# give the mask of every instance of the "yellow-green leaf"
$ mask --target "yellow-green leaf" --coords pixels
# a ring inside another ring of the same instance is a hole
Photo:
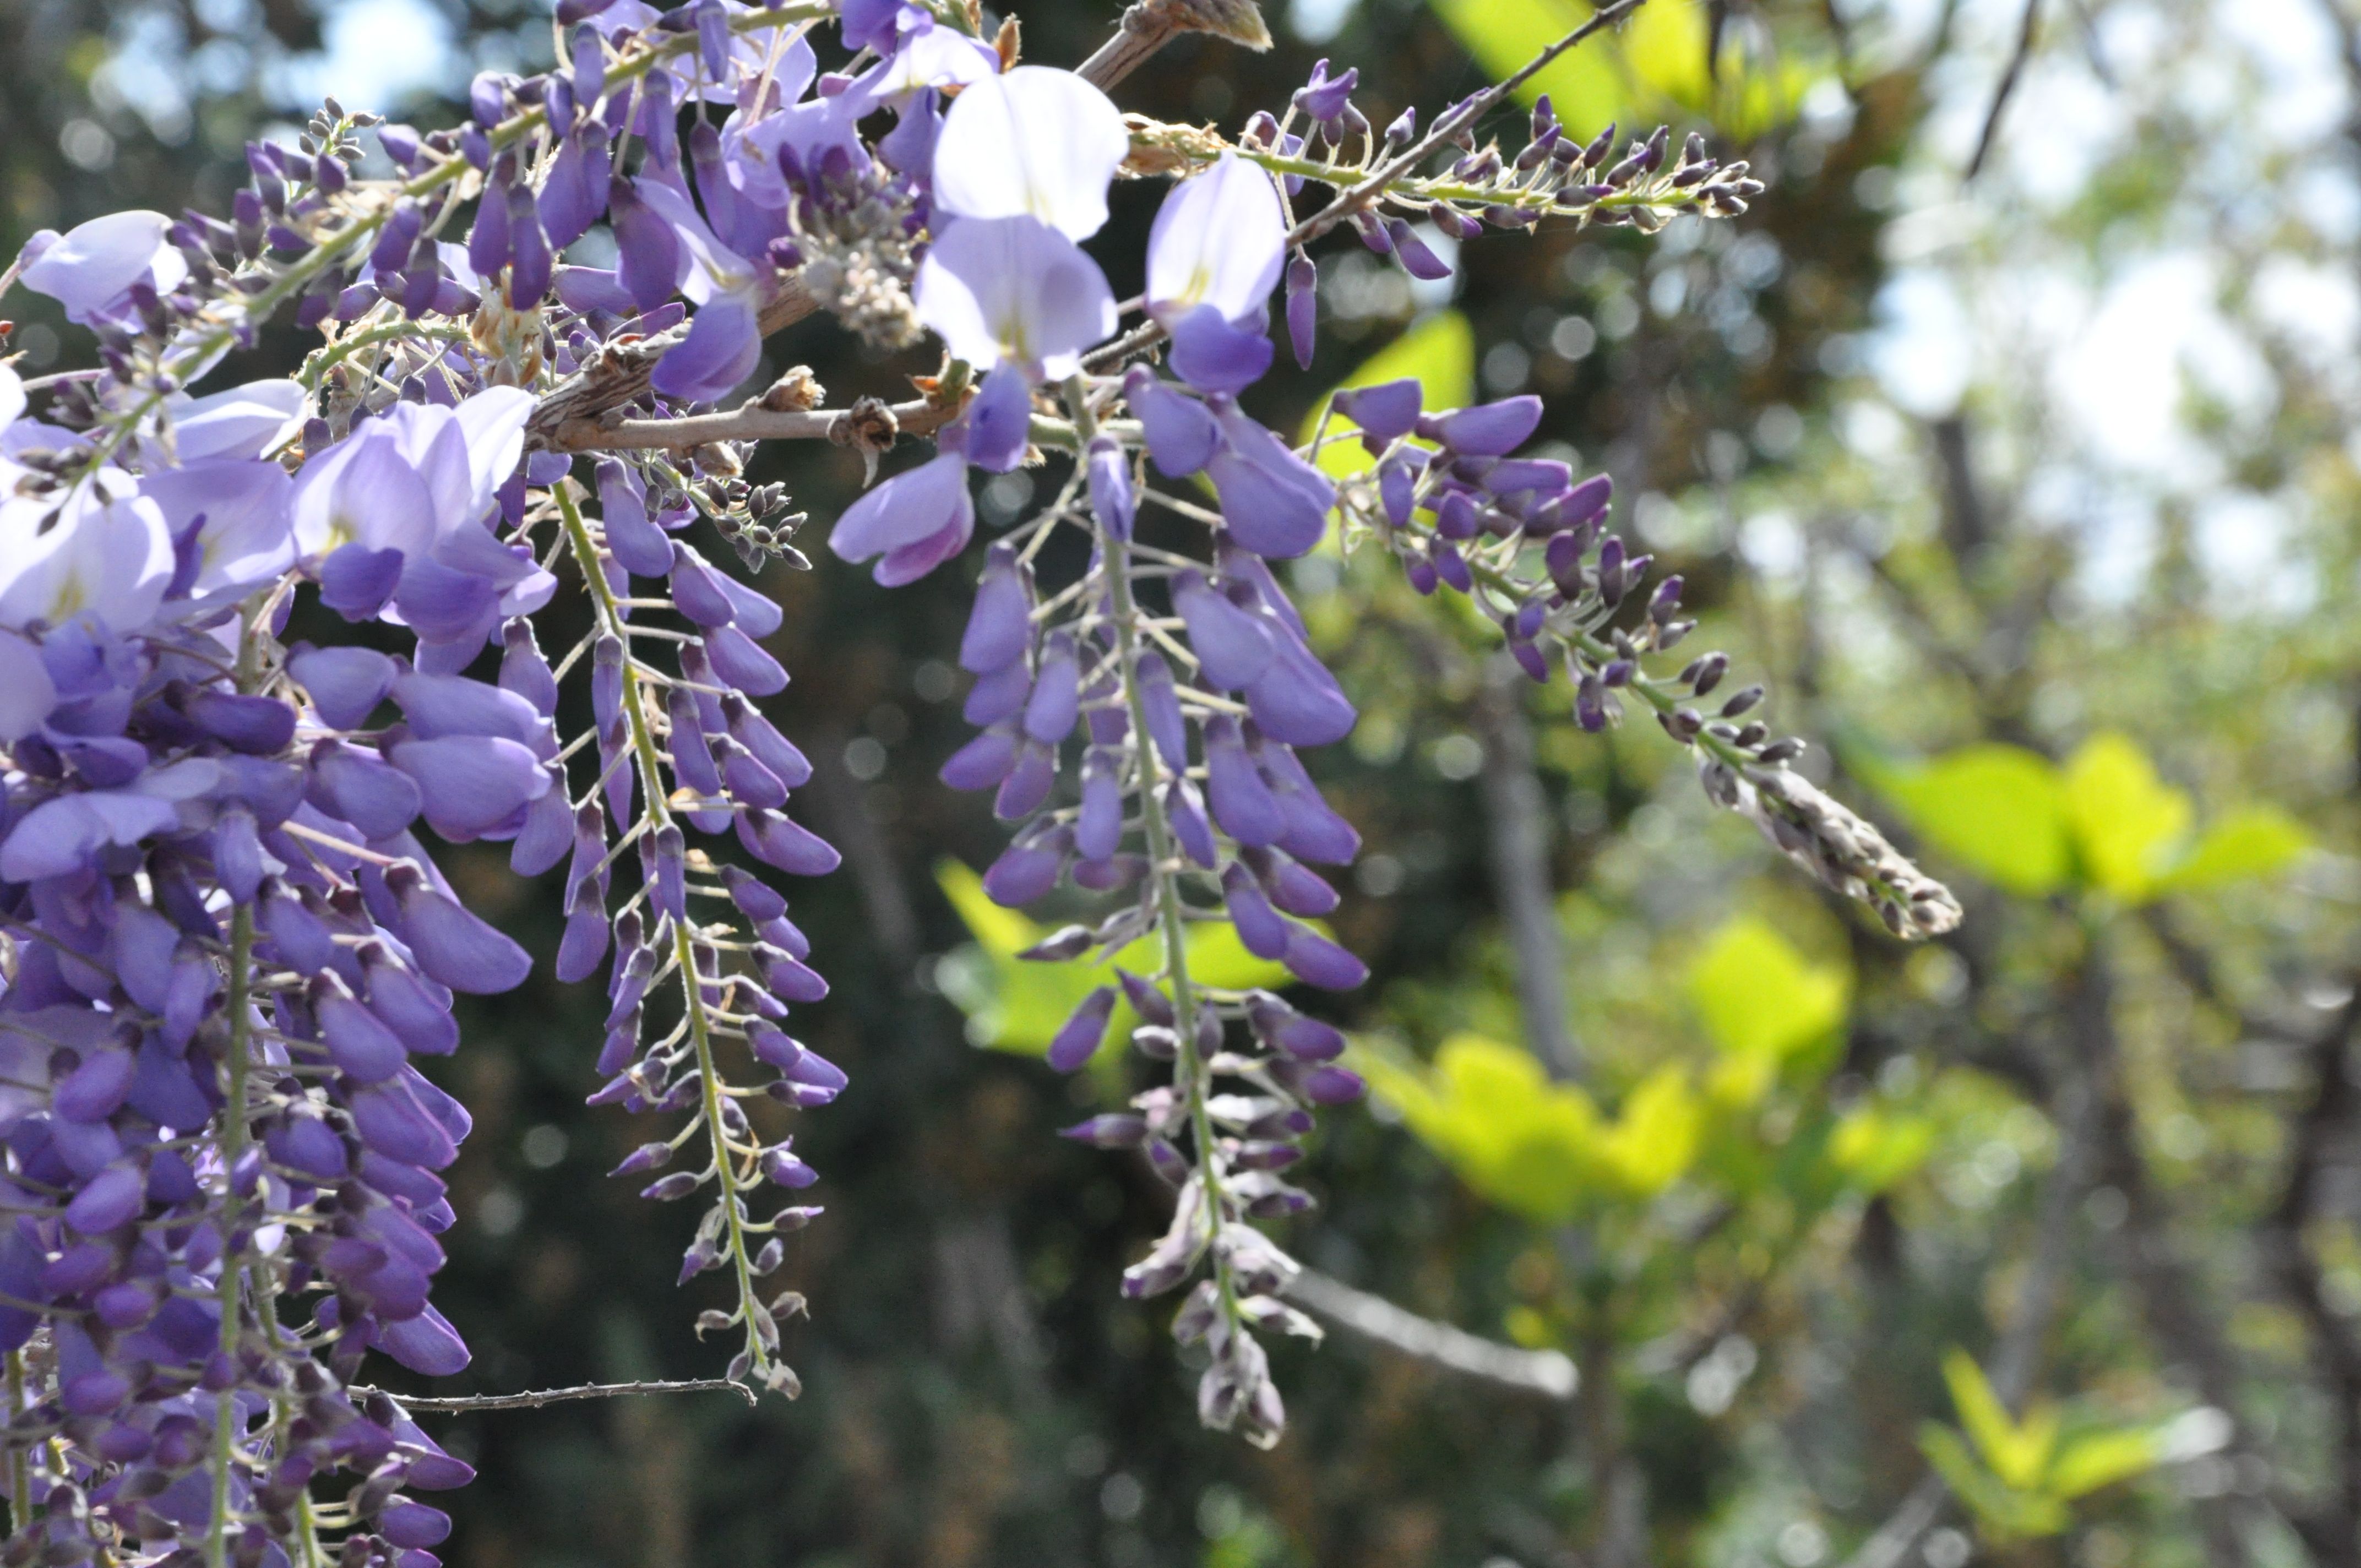
[[[1569,0],[1433,0],[1433,10],[1484,70],[1497,80],[1511,74],[1576,27],[1592,14],[1592,7]],[[1567,50],[1521,86],[1517,96],[1529,104],[1543,93],[1550,93],[1558,115],[1572,127],[1590,130],[1611,119],[1629,119],[1629,97],[1610,46],[1596,44]],[[1692,8],[1671,5],[1661,9],[1675,12]],[[1642,8],[1643,19],[1657,7]]]
[[[1967,1434],[1987,1464],[1993,1464],[1996,1454],[2006,1452],[2016,1440],[2015,1424],[1991,1387],[1980,1365],[1962,1349],[1955,1346],[1945,1354],[1942,1371]]]
[[[1968,1505],[1984,1534],[2004,1542],[2015,1538],[2045,1536],[2059,1532],[2070,1520],[2062,1502],[2045,1495],[2012,1489],[1982,1469],[1955,1431],[1930,1421],[1920,1428],[1919,1447],[1928,1461]]]
[[[2122,1429],[2082,1434],[2064,1443],[2047,1478],[2044,1489],[2060,1500],[2071,1500],[2151,1469],[2159,1460],[2159,1448],[2155,1433],[2146,1429]]]
[[[1892,1113],[1872,1104],[1859,1107],[1841,1117],[1831,1133],[1827,1146],[1829,1162],[1844,1174],[1849,1185],[1868,1195],[1881,1192],[1922,1165],[1934,1147],[1938,1131],[1928,1116]]]
[[[1752,137],[1792,117],[1809,86],[1834,69],[1825,51],[1806,59],[1769,49],[1756,59],[1742,37],[1726,38],[1717,77],[1708,65],[1708,11],[1702,4],[1660,2],[1642,9],[1618,29],[1562,54],[1518,88],[1518,97],[1528,104],[1546,92],[1563,121],[1585,137],[1612,119],[1630,128],[1681,113],[1708,117],[1737,137]],[[1577,0],[1431,0],[1435,13],[1481,66],[1496,79],[1509,76],[1579,26],[1594,10]]]
[[[1598,1142],[1599,1157],[1622,1188],[1638,1197],[1653,1197],[1686,1172],[1696,1158],[1702,1122],[1701,1106],[1683,1068],[1666,1065],[1642,1081],[1627,1097],[1615,1124]]]
[[[1850,978],[1846,965],[1814,965],[1763,919],[1745,916],[1727,922],[1709,938],[1688,969],[1688,992],[1710,1037],[1726,1052],[1780,1058],[1825,1036],[1842,1024],[1848,1009]]]
[[[2150,893],[2157,870],[2189,828],[2194,811],[2187,795],[2161,782],[2147,754],[2126,736],[2108,731],[2090,738],[2068,761],[2061,771],[2066,809],[2086,878],[2092,884],[2128,904],[2143,901]]]
[[[2063,792],[2056,770],[2037,753],[2009,745],[1988,743],[1961,748],[1915,767],[1875,769],[1874,780],[1929,842],[2005,890],[2030,897],[2047,894],[2065,885],[2073,866]]]
[[[1423,408],[1437,411],[1465,406],[1475,400],[1475,337],[1469,321],[1456,311],[1440,311],[1415,323],[1345,377],[1335,390],[1409,378],[1421,382]],[[1334,477],[1345,477],[1368,470],[1374,460],[1349,433],[1358,428],[1338,416],[1328,421],[1330,440],[1317,456],[1318,466]],[[1319,428],[1330,399],[1323,398],[1307,417],[1298,444],[1311,442]]]
[[[1545,1223],[1571,1219],[1599,1178],[1598,1113],[1588,1096],[1571,1085],[1552,1085],[1538,1060],[1521,1048],[1465,1033],[1444,1041],[1430,1070],[1380,1047],[1364,1044],[1353,1058],[1378,1097],[1399,1108],[1411,1131],[1437,1153],[1473,1190],[1505,1208]]]
[[[2155,891],[2161,893],[2207,890],[2235,881],[2274,875],[2311,848],[2311,839],[2301,825],[2277,808],[2266,806],[2244,808],[2224,815],[2199,837],[2187,854],[2155,879]]]

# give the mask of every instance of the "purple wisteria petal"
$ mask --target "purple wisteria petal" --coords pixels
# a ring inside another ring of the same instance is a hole
[[[1271,292],[1281,278],[1287,225],[1277,187],[1263,170],[1224,150],[1213,169],[1178,183],[1168,194],[1151,228],[1146,294],[1149,313],[1170,326],[1202,307],[1212,307],[1222,321],[1242,323],[1260,321]]]
[[[307,411],[308,396],[300,383],[289,378],[273,378],[248,383],[195,399],[181,393],[166,400],[171,421],[174,455],[182,466],[215,458],[256,459],[280,447],[300,431]]]
[[[1288,266],[1285,311],[1290,345],[1300,367],[1308,369],[1312,364],[1316,340],[1317,311],[1317,272],[1315,265],[1300,252]]]
[[[1423,389],[1418,379],[1407,378],[1388,382],[1338,390],[1332,402],[1334,412],[1380,442],[1390,442],[1410,433],[1422,411]]]
[[[476,994],[490,994],[512,989],[530,973],[531,959],[516,943],[412,872],[397,892],[404,937],[426,976],[454,991]]]
[[[1131,538],[1136,516],[1136,501],[1132,485],[1130,458],[1117,441],[1103,433],[1092,440],[1086,455],[1088,489],[1093,513],[1117,540],[1127,541]]]
[[[652,312],[672,297],[690,267],[690,258],[673,225],[649,207],[632,182],[619,174],[609,181],[608,209],[618,247],[617,279],[642,313]]]
[[[1201,572],[1186,570],[1173,577],[1171,590],[1174,606],[1187,624],[1191,647],[1198,656],[1205,679],[1221,691],[1234,691],[1254,682],[1268,669],[1275,655],[1272,637],[1258,619],[1211,587]]]
[[[1126,376],[1125,395],[1133,412],[1140,419],[1149,455],[1159,469],[1170,477],[1181,477],[1203,469],[1220,443],[1220,428],[1213,413],[1201,402],[1162,385],[1146,367],[1137,367]]]
[[[1160,654],[1151,650],[1139,656],[1137,665],[1149,733],[1165,765],[1176,773],[1185,772],[1188,762],[1186,726],[1170,668]]]
[[[1286,951],[1290,932],[1289,923],[1281,919],[1244,866],[1235,861],[1225,869],[1222,879],[1224,903],[1242,945],[1256,957],[1276,960]]]
[[[1054,746],[1071,731],[1079,713],[1080,676],[1078,651],[1071,632],[1060,631],[1049,639],[1024,712],[1023,731],[1040,744]]]
[[[1264,427],[1224,402],[1216,411],[1224,444],[1205,466],[1221,500],[1227,532],[1237,544],[1267,558],[1282,559],[1301,555],[1318,543],[1334,501],[1334,486],[1316,469],[1299,458]]]
[[[366,749],[330,740],[314,746],[310,760],[312,800],[320,809],[357,828],[374,840],[386,839],[405,830],[423,807],[420,787],[411,777]]]
[[[1076,850],[1085,861],[1099,861],[1111,858],[1119,847],[1124,827],[1124,806],[1121,764],[1122,753],[1112,747],[1093,746],[1085,752],[1082,769],[1082,804],[1075,828]]]
[[[1345,948],[1305,926],[1290,926],[1281,959],[1290,971],[1305,982],[1323,989],[1340,991],[1355,989],[1368,979],[1367,964]]]
[[[403,1366],[426,1376],[448,1376],[465,1369],[471,1358],[463,1339],[443,1316],[430,1305],[417,1317],[380,1325],[376,1333],[378,1344]]]
[[[943,453],[926,464],[884,481],[844,512],[829,537],[829,548],[842,559],[856,563],[926,543],[949,531],[957,531],[962,544],[973,523],[973,506],[969,493],[966,459],[956,453]]]
[[[969,463],[991,472],[1005,473],[1016,468],[1023,459],[1029,442],[1029,425],[1032,408],[1029,386],[1014,367],[1005,367],[987,377],[982,389],[965,413],[968,435],[965,453]]]
[[[1458,410],[1433,418],[1430,433],[1450,451],[1463,455],[1503,456],[1523,444],[1537,427],[1543,410],[1541,398],[1529,394]]]
[[[1047,1063],[1054,1071],[1072,1072],[1086,1065],[1099,1050],[1105,1036],[1118,993],[1114,986],[1099,986],[1088,993],[1057,1032],[1047,1050]]]
[[[0,741],[15,742],[36,731],[49,718],[57,704],[56,685],[38,650],[16,633],[0,631]]]
[[[1019,564],[1014,546],[997,543],[991,547],[974,595],[958,657],[961,667],[977,674],[1002,669],[1021,660],[1031,644],[1029,571]]]
[[[70,320],[85,326],[118,312],[133,284],[147,281],[160,293],[169,293],[187,277],[187,262],[166,237],[172,221],[159,213],[133,209],[93,219],[60,236],[49,233],[36,236],[25,247],[26,262],[17,279],[27,288],[59,301]]]
[[[1175,372],[1187,383],[1205,392],[1234,395],[1257,380],[1268,368],[1274,356],[1266,323],[1232,323],[1211,304],[1196,307],[1172,324],[1170,363]]]
[[[1308,648],[1290,636],[1274,638],[1275,656],[1268,668],[1245,689],[1247,705],[1260,729],[1272,739],[1289,745],[1326,745],[1347,736],[1356,721],[1357,713],[1332,675]]]
[[[756,302],[747,294],[734,293],[715,294],[697,310],[687,336],[663,356],[650,381],[658,393],[684,401],[716,401],[751,376],[760,357],[761,339]]]
[[[55,627],[84,615],[117,634],[142,630],[153,620],[176,571],[172,537],[157,503],[142,495],[109,499],[103,486],[84,485],[74,490],[61,508],[26,495],[0,500],[0,627],[20,630],[38,623]]]
[[[1285,831],[1285,822],[1275,798],[1247,753],[1236,720],[1223,714],[1205,720],[1203,731],[1207,769],[1206,795],[1214,820],[1240,844],[1258,847],[1275,842]]]
[[[966,487],[966,464],[960,455],[950,452],[873,491],[846,514],[830,538],[831,548],[849,560],[863,560],[884,549],[884,556],[872,574],[882,586],[897,587],[914,581],[963,549],[973,530],[973,507]]]
[[[401,1040],[377,1016],[331,980],[313,1001],[313,1013],[331,1059],[339,1070],[357,1082],[378,1082],[392,1077],[406,1064],[407,1054]]]
[[[1114,334],[1117,320],[1114,294],[1097,263],[1060,231],[1033,216],[961,219],[939,231],[917,275],[913,291],[919,319],[939,334],[951,353],[982,370],[1011,359],[1027,378],[1059,379],[1079,368],[1081,352]]]
[[[1071,72],[1042,66],[1023,65],[965,88],[948,114],[933,167],[932,192],[938,211],[969,219],[998,219],[1028,215],[1072,239],[1087,238],[1107,219],[1106,191],[1117,169],[1130,151],[1130,137],[1120,113],[1102,91]]]
[[[840,862],[840,856],[835,849],[783,814],[756,808],[736,814],[734,828],[741,844],[759,860],[794,875],[822,876],[833,872]]]
[[[581,237],[603,215],[611,176],[609,140],[606,127],[595,122],[585,122],[565,139],[542,192],[539,214],[550,247],[560,252]]]
[[[637,474],[615,458],[600,457],[596,466],[597,483],[607,541],[617,560],[630,572],[639,576],[658,577],[668,574],[673,564],[672,541],[648,518],[643,485]]]
[[[954,789],[968,791],[994,787],[1006,778],[1017,757],[1018,741],[1014,726],[997,725],[980,733],[958,750],[943,764],[939,774],[943,783]]]

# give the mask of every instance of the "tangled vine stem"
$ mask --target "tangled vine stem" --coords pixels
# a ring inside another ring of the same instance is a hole
[[[1942,930],[1957,907],[1863,823],[1785,768],[1801,746],[1750,718],[1760,687],[1696,709],[1728,667],[1712,653],[1669,680],[1642,667],[1688,634],[1677,591],[1606,530],[1606,482],[1519,453],[1542,416],[1537,399],[1432,411],[1411,382],[1342,393],[1307,454],[1239,408],[1273,357],[1268,305],[1284,280],[1288,344],[1307,366],[1318,328],[1318,240],[1338,226],[1422,277],[1445,269],[1411,225],[1523,233],[1550,217],[1654,232],[1675,215],[1732,216],[1763,188],[1697,137],[1574,136],[1542,101],[1521,148],[1477,144],[1473,127],[1533,71],[1637,8],[1617,0],[1506,82],[1379,134],[1326,70],[1234,136],[1124,115],[1100,91],[1180,30],[1268,42],[1242,0],[1144,0],[1082,73],[1011,66],[1015,32],[986,44],[969,8],[687,3],[635,32],[636,10],[569,0],[554,71],[475,81],[466,126],[424,135],[325,103],[293,148],[257,143],[229,216],[127,214],[35,240],[0,279],[52,295],[95,338],[98,366],[24,382],[0,363],[0,527],[46,544],[0,561],[0,929],[13,962],[0,1005],[0,1067],[25,1088],[1,1113],[0,1343],[8,1358],[9,1560],[254,1568],[273,1546],[304,1567],[415,1568],[450,1521],[414,1496],[467,1479],[410,1415],[675,1390],[797,1391],[779,1335],[803,1298],[761,1291],[818,1206],[754,1207],[817,1182],[792,1130],[848,1082],[786,1027],[829,990],[770,873],[827,875],[839,856],[790,814],[814,769],[761,710],[788,678],[766,647],[785,612],[705,553],[807,566],[785,489],[744,477],[755,443],[824,439],[860,455],[873,482],[826,541],[895,587],[961,556],[974,534],[973,477],[1060,451],[1074,466],[1054,501],[988,547],[959,652],[976,734],[943,771],[1016,828],[983,884],[1011,907],[1067,887],[1086,915],[1027,955],[1103,967],[1047,1058],[1073,1072],[1123,1034],[1150,1083],[1066,1135],[1141,1157],[1177,1193],[1171,1226],[1124,1276],[1128,1297],[1186,1290],[1173,1334],[1204,1352],[1200,1419],[1267,1446],[1286,1422],[1261,1333],[1321,1334],[1297,1300],[1434,1363],[1550,1392],[1572,1371],[1411,1321],[1309,1277],[1257,1227],[1312,1205],[1289,1179],[1320,1109],[1360,1097],[1341,1032],[1274,991],[1207,985],[1190,937],[1212,923],[1304,988],[1351,991],[1367,972],[1323,927],[1360,838],[1322,796],[1299,751],[1343,740],[1357,718],[1273,569],[1329,536],[1388,551],[1421,590],[1467,594],[1536,682],[1563,665],[1587,729],[1640,700],[1697,761],[1707,792],[1907,937]],[[533,962],[443,878],[419,828],[447,843],[503,842],[519,875],[564,874],[560,981],[607,980],[592,1104],[678,1119],[616,1167],[654,1201],[698,1201],[678,1281],[723,1271],[731,1305],[698,1313],[697,1333],[740,1331],[725,1378],[405,1400],[359,1381],[374,1354],[430,1377],[465,1368],[466,1344],[428,1299],[467,1112],[412,1062],[457,1047],[453,998],[520,985]],[[945,365],[917,400],[831,407],[804,368],[731,408],[768,333],[823,310],[880,349],[939,338]],[[1117,174],[1170,181],[1138,299],[1120,307],[1088,252]],[[190,387],[284,305],[324,340],[297,375],[193,397]],[[588,597],[590,630],[552,660],[539,642],[564,570]],[[1357,437],[1378,466],[1339,488],[1309,459]],[[1093,546],[1071,581],[1040,583],[1049,541],[1071,527]],[[834,16],[855,67],[822,79],[807,32]],[[404,628],[405,659],[334,634],[338,622]],[[557,259],[602,223],[616,245],[611,271]],[[900,436],[932,437],[932,458],[878,478]],[[1179,547],[1134,538],[1142,510],[1164,513]],[[369,131],[397,176],[356,174]],[[299,588],[313,641],[282,641]],[[1308,181],[1329,194],[1297,222],[1290,199]]]

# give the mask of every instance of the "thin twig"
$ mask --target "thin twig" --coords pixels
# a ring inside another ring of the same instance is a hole
[[[603,412],[636,402],[649,392],[654,367],[665,352],[686,338],[690,323],[685,322],[664,333],[612,347],[542,398],[527,424],[528,445],[566,450],[555,443],[562,429],[580,422],[595,422]],[[787,278],[758,313],[759,333],[766,337],[816,313],[820,303],[796,278]]]
[[[1978,175],[1995,140],[2002,116],[2031,52],[2037,29],[2040,0],[2026,0],[2018,34],[2012,55],[1995,88],[1994,94],[1983,122],[1977,145],[1962,176],[1963,182],[1972,181]]]
[[[1532,732],[1522,705],[1527,682],[1521,668],[1504,652],[1488,661],[1476,715],[1486,754],[1482,780],[1494,889],[1510,942],[1525,1036],[1555,1077],[1576,1079],[1583,1076],[1584,1058],[1570,1025],[1565,977],[1566,959],[1552,878],[1552,820],[1548,801],[1535,766]]]
[[[2324,1179],[2334,1167],[2334,1145],[2351,1124],[2361,1097],[2344,1069],[2348,1050],[2361,1024],[2361,986],[2356,986],[2332,1025],[2322,1030],[2306,1053],[2315,1091],[2312,1101],[2295,1120],[2290,1161],[2279,1200],[2262,1226],[2265,1245],[2284,1293],[2294,1301],[2312,1332],[2315,1366],[2329,1390],[2336,1452],[2327,1515],[2316,1530],[2300,1528],[2325,1568],[2351,1568],[2361,1557],[2361,1344],[2329,1300],[2326,1274],[2307,1238]]]
[[[743,1398],[750,1407],[759,1402],[756,1391],[747,1385],[726,1377],[682,1380],[647,1380],[610,1384],[592,1384],[511,1394],[455,1397],[420,1397],[354,1385],[346,1391],[361,1398],[382,1392],[406,1409],[439,1412],[526,1409],[579,1400],[647,1395],[729,1391]]]
[[[1580,1386],[1576,1363],[1561,1352],[1528,1350],[1503,1344],[1418,1315],[1377,1296],[1355,1288],[1316,1271],[1304,1269],[1285,1288],[1285,1294],[1319,1315],[1370,1341],[1445,1369],[1555,1400],[1572,1400]]]
[[[2095,1165],[2099,1128],[2098,1095],[2082,1073],[2070,1071],[2061,1077],[2054,1113],[2059,1130],[2059,1151],[2037,1216],[2034,1251],[2018,1294],[2015,1312],[1992,1354],[1989,1379],[1993,1391],[2012,1413],[2020,1409],[2028,1394],[2075,1250],[2075,1216]],[[1952,1492],[1940,1474],[1929,1470],[1888,1517],[1845,1561],[1841,1568],[1897,1568],[1940,1518]],[[2105,987],[2086,981],[2075,994],[2078,1014],[2106,1007]]]
[[[629,450],[684,451],[717,442],[838,438],[840,429],[850,431],[851,411],[825,409],[796,411],[764,409],[752,400],[735,410],[670,419],[624,420],[608,424],[595,419],[575,420],[551,432],[545,439],[550,449],[564,452]],[[898,429],[902,433],[930,434],[955,411],[920,399],[892,407]]]
[[[1117,32],[1080,67],[1075,73],[1104,91],[1126,78],[1175,38],[1189,32],[1210,33],[1258,53],[1268,50],[1272,40],[1254,0],[1139,0],[1126,9]]]

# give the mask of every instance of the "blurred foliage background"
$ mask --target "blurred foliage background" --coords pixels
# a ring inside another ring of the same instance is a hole
[[[957,585],[881,593],[856,572],[785,576],[784,722],[820,763],[815,815],[847,862],[797,902],[836,990],[807,1031],[854,1083],[805,1134],[829,1209],[790,1263],[813,1314],[790,1332],[800,1401],[629,1400],[443,1420],[482,1479],[456,1499],[456,1563],[504,1564],[1573,1565],[2361,1564],[2361,878],[2353,802],[2361,703],[2361,21],[2344,0],[1653,0],[1615,45],[1570,56],[1540,79],[1573,131],[1669,119],[1754,162],[1772,188],[1740,223],[1477,240],[1441,286],[1347,248],[1326,256],[1321,357],[1255,389],[1256,411],[1288,428],[1346,378],[1419,374],[1435,403],[1535,389],[1560,454],[1614,475],[1621,522],[1689,584],[1709,642],[1771,680],[1778,724],[1820,741],[1807,764],[1961,888],[1971,917],[1954,940],[1908,950],[1792,877],[1741,824],[1711,811],[1652,729],[1591,740],[1497,663],[1484,627],[1376,563],[1315,555],[1294,576],[1365,717],[1319,768],[1369,843],[1335,923],[1378,977],[1339,1012],[1378,1091],[1369,1110],[1331,1116],[1308,1174],[1327,1201],[1288,1240],[1324,1274],[1480,1334],[1573,1356],[1583,1386],[1568,1402],[1480,1383],[1353,1338],[1278,1353],[1295,1426],[1268,1455],[1197,1430],[1161,1316],[1114,1293],[1168,1201],[1147,1170],[1059,1142],[1051,1129],[1126,1091],[1121,1062],[1066,1083],[1031,1061],[1079,981],[1009,959],[1026,935],[971,891],[999,838],[983,805],[933,782],[957,740]],[[0,247],[124,205],[225,207],[247,136],[290,134],[319,93],[440,124],[471,71],[546,60],[547,11],[533,0],[0,0]],[[448,1079],[476,1112],[440,1299],[478,1353],[453,1392],[716,1371],[671,1280],[684,1225],[600,1178],[639,1135],[583,1105],[598,1022],[588,996],[543,981],[480,1009]],[[1328,54],[1360,66],[1369,117],[1444,105],[1568,27],[1576,0],[1279,0],[1268,56],[1184,39],[1119,93],[1126,108],[1235,128]],[[880,361],[815,320],[774,341],[765,374],[804,361],[840,396],[890,391],[926,363]],[[1077,61],[1115,19],[1104,0],[1041,0],[1020,8],[1029,58]],[[460,862],[484,908],[545,953],[559,911],[490,860]],[[769,455],[821,529],[859,479],[841,453]],[[1155,192],[1125,187],[1100,249],[1119,293],[1133,289]],[[78,349],[19,294],[28,372]],[[1035,484],[1020,472],[987,488],[986,517],[1013,519]]]

